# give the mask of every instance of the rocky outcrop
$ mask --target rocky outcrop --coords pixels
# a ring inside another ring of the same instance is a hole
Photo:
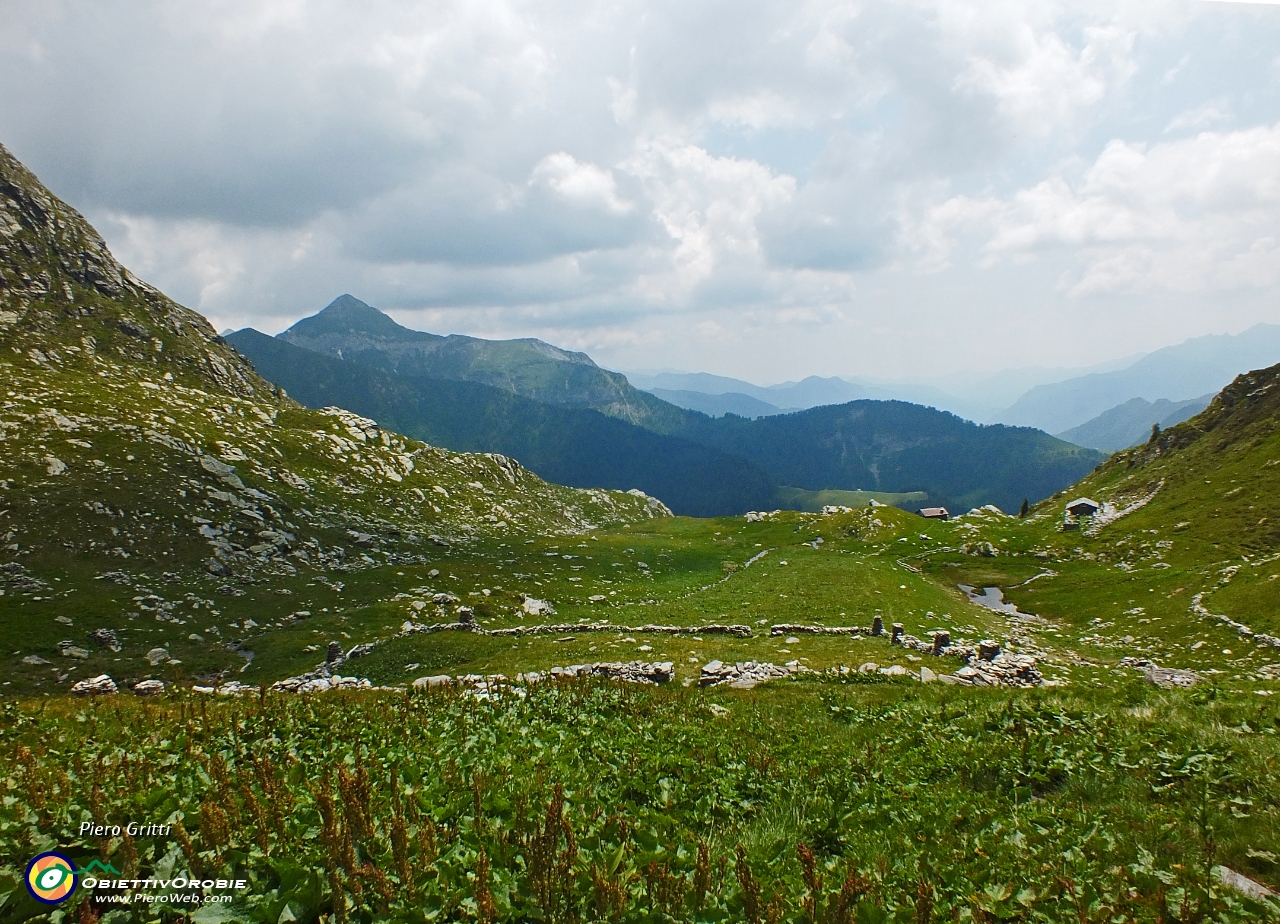
[[[86,317],[98,318],[92,350],[107,351],[172,369],[174,373],[197,377],[239,395],[274,393],[245,360],[224,344],[204,317],[181,306],[137,278],[117,262],[96,230],[75,210],[56,197],[0,145],[0,337],[8,333],[36,363],[58,365],[63,361],[56,350],[41,349],[60,328],[74,344],[82,338],[76,325]]]

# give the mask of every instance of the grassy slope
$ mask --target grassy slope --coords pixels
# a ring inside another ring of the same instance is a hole
[[[1263,878],[1274,868],[1276,776],[1280,714],[1270,702],[1164,695],[1131,679],[1104,693],[1053,691],[1011,699],[1003,693],[889,682],[777,684],[750,692],[648,691],[581,682],[481,703],[449,694],[426,696],[345,695],[232,702],[201,697],[145,702],[7,704],[0,745],[11,769],[0,814],[0,856],[22,857],[55,843],[81,866],[97,855],[132,875],[246,877],[250,888],[196,914],[195,921],[360,920],[807,921],[1275,921],[1278,914],[1214,884],[1207,871],[1219,861]],[[105,819],[181,819],[189,835],[100,840],[78,834],[91,807]],[[19,886],[20,866],[0,859],[0,919],[18,921],[43,913]],[[182,906],[172,902],[112,912],[111,923],[175,918]]]

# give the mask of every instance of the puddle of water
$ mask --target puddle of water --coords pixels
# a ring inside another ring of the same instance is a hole
[[[1004,601],[1003,592],[999,587],[983,587],[981,593],[977,593],[976,588],[970,585],[957,585],[966,595],[970,602],[980,605],[990,610],[1008,615],[1019,616],[1026,616],[1030,615],[1019,611],[1015,604]]]

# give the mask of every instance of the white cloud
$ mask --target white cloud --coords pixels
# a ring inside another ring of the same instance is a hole
[[[596,165],[579,161],[568,153],[560,151],[543,158],[533,169],[529,185],[544,184],[571,202],[590,208],[600,208],[617,215],[627,214],[635,208],[635,203],[620,198],[616,182],[611,172]]]
[[[1112,141],[1074,184],[1060,173],[1006,198],[955,197],[934,207],[912,236],[925,268],[935,269],[946,262],[962,233],[984,237],[982,265],[995,268],[1003,261],[1064,248],[1072,251],[1080,267],[1062,283],[1072,296],[1103,292],[1171,290],[1197,292],[1243,286],[1259,287],[1280,285],[1280,257],[1275,242],[1280,235],[1280,128],[1280,124],[1233,132],[1204,132],[1193,138],[1151,145]]]
[[[1231,120],[1230,104],[1224,100],[1218,100],[1190,109],[1178,114],[1165,126],[1164,133],[1169,133],[1185,129],[1196,129]]]
[[[1225,130],[1273,119],[1280,95],[1273,62],[1280,22],[1269,9],[1163,0],[906,0],[894,4],[827,0],[655,4],[642,0],[440,0],[216,0],[197,6],[141,0],[16,0],[0,5],[0,139],[63,196],[101,221],[110,244],[145,278],[222,321],[274,329],[347,291],[427,325],[474,333],[542,334],[574,347],[597,346],[623,365],[628,351],[683,350],[703,364],[768,363],[782,375],[809,373],[821,355],[827,372],[865,372],[855,362],[920,363],[890,340],[924,344],[956,364],[969,331],[999,328],[1009,344],[1043,340],[1009,319],[1032,297],[1063,342],[1114,320],[1081,308],[1119,292],[1141,311],[1162,311],[1154,294],[1189,293],[1213,306],[1241,291],[1241,318],[1273,312],[1277,253],[1274,128]]]
[[[1011,29],[1004,47],[998,54],[970,56],[965,70],[956,77],[956,87],[984,92],[995,98],[1001,114],[1021,129],[1040,136],[1068,125],[1077,112],[1101,101],[1112,86],[1129,78],[1136,68],[1130,56],[1135,36],[1133,31],[1118,25],[1087,27],[1083,46],[1075,49],[1061,36],[1050,29],[1037,30],[1031,22],[1020,22]]]

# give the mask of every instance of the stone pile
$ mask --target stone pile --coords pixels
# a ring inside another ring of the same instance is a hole
[[[318,670],[284,679],[273,684],[269,689],[274,692],[304,693],[317,692],[325,692],[333,690],[348,690],[371,689],[372,685],[368,679],[334,674],[323,675]]]
[[[193,685],[192,692],[207,694],[230,695],[259,695],[262,689],[255,685],[243,684],[237,681],[230,681],[213,686],[201,685]]]
[[[57,644],[57,650],[62,657],[67,657],[79,659],[88,659],[90,655],[88,651],[76,645],[74,641],[68,640],[63,640]]]
[[[775,679],[781,679],[809,670],[794,660],[783,667],[767,662],[739,662],[735,664],[726,664],[718,660],[714,660],[702,666],[699,682],[701,687],[724,685],[737,689],[751,689],[760,683]]]
[[[109,675],[103,674],[98,676],[77,682],[71,689],[73,695],[81,696],[114,694],[118,692],[117,685]]]
[[[774,624],[770,630],[770,636],[780,636],[805,634],[826,635],[869,635],[876,634],[871,628],[849,626],[839,626],[831,627],[818,625],[796,624]]]
[[[962,685],[983,686],[1030,687],[1044,685],[1044,679],[1038,670],[1036,659],[1030,656],[1003,652],[988,660],[971,656],[970,663],[953,674],[954,682]]]
[[[0,585],[10,588],[18,592],[27,594],[39,592],[49,586],[45,581],[31,576],[22,564],[15,562],[8,562],[0,565]]]
[[[412,682],[413,689],[424,690],[455,686],[481,698],[488,698],[504,690],[523,695],[523,686],[550,681],[589,677],[594,677],[632,683],[659,684],[671,682],[675,675],[673,662],[654,662],[633,661],[629,662],[600,662],[556,667],[544,672],[518,673],[513,680],[502,674],[484,675],[472,674],[455,677],[448,675],[435,675],[421,677]]]
[[[967,661],[971,660],[979,651],[972,646],[964,644],[952,644],[949,630],[937,630],[931,633],[929,639],[923,640],[906,633],[901,623],[894,623],[892,627],[891,643],[909,649],[936,656],[958,657]],[[984,642],[980,644],[993,647],[994,651],[984,660],[992,660],[999,652],[999,646],[994,642]]]
[[[547,679],[564,679],[580,677],[598,677],[626,682],[656,684],[671,682],[675,675],[673,662],[644,662],[639,660],[627,662],[599,662],[591,664],[572,665],[565,667],[554,667],[543,675],[535,672],[520,675],[524,681],[532,683]]]
[[[113,630],[106,628],[99,628],[88,633],[88,638],[97,645],[108,649],[114,652],[118,652],[122,650],[122,646],[117,635]]]

